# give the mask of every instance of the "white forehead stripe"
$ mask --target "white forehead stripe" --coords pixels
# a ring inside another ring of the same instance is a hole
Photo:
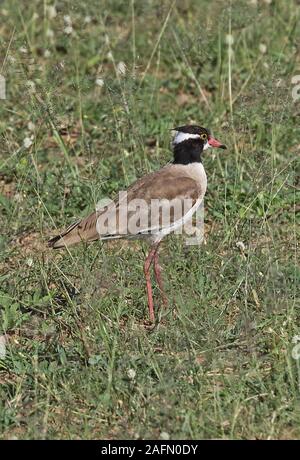
[[[187,133],[179,131],[176,131],[176,134],[173,141],[173,144],[178,144],[184,141],[189,139],[193,139],[200,138],[200,136],[199,134],[195,134]]]

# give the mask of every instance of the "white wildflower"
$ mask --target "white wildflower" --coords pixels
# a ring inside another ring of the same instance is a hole
[[[35,86],[35,82],[31,80],[28,80],[26,83],[26,85],[31,92],[35,92],[36,88]]]
[[[51,53],[47,48],[44,52],[44,56],[45,58],[49,58],[51,55]]]
[[[51,38],[55,37],[54,36],[54,33],[52,29],[48,28],[47,27],[46,33],[46,37]]]
[[[48,18],[50,19],[54,19],[57,15],[57,11],[55,6],[53,5],[49,5],[48,7],[47,5],[46,11],[47,9]]]
[[[26,54],[28,51],[26,47],[25,46],[21,46],[19,49],[20,52],[24,54]]]
[[[28,137],[25,137],[23,141],[23,144],[26,149],[28,149],[33,143],[32,139]]]
[[[263,54],[265,54],[267,51],[267,46],[263,43],[262,42],[259,46],[259,51]]]
[[[236,247],[238,248],[243,252],[244,252],[246,248],[245,249],[245,245],[242,241],[238,241],[237,243],[236,241]]]
[[[33,132],[35,130],[35,126],[33,122],[29,121],[27,126],[29,130]]]
[[[88,24],[91,23],[92,19],[91,16],[85,16],[84,21],[84,23]]]
[[[26,265],[29,267],[33,266],[34,263],[32,258],[28,258],[26,261]]]
[[[127,370],[127,375],[130,380],[134,380],[136,376],[136,371],[133,369],[131,368]]]
[[[6,337],[3,335],[1,335],[0,338],[0,358],[3,359],[5,358],[6,354]]]
[[[292,343],[296,344],[296,343],[300,342],[300,335],[295,335],[292,339]]]
[[[70,26],[65,27],[64,32],[68,35],[72,34],[73,31],[73,27],[69,25]]]
[[[68,15],[64,15],[63,20],[64,18],[64,22],[68,25],[71,25],[72,23],[71,17]]]
[[[96,78],[95,83],[97,86],[102,87],[104,86],[104,80],[101,78]]]
[[[226,45],[227,43],[230,46],[232,46],[234,42],[234,38],[232,34],[227,34],[225,38]]]
[[[117,66],[117,71],[119,75],[124,76],[126,73],[126,68],[127,70],[125,63],[122,61],[120,61]]]
[[[113,55],[111,51],[110,50],[107,54],[107,57],[109,60],[113,60]]]
[[[293,359],[298,360],[300,359],[300,344],[298,344],[294,346],[292,350],[292,355]]]
[[[22,194],[21,193],[17,193],[14,195],[14,199],[17,203],[21,203],[23,202],[23,198],[24,198]]]

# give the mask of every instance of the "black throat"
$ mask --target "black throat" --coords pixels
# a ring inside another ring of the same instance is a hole
[[[173,148],[174,155],[174,159],[173,164],[181,164],[186,165],[192,163],[198,162],[202,163],[201,155],[203,150],[203,142],[199,139],[188,139],[184,141],[174,145]]]

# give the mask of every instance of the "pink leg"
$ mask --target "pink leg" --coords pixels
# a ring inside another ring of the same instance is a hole
[[[153,322],[155,321],[154,307],[153,302],[152,290],[150,272],[150,268],[155,256],[156,249],[156,245],[154,246],[153,246],[148,255],[145,261],[144,266],[144,272],[146,280],[147,293],[150,321]]]
[[[154,271],[156,279],[157,282],[159,287],[162,298],[163,303],[166,308],[168,301],[164,290],[163,283],[161,276],[161,268],[159,264],[158,257],[158,248],[159,244],[158,244],[154,257]]]

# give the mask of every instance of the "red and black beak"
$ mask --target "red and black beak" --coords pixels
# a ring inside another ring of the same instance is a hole
[[[211,147],[221,148],[223,149],[227,149],[226,145],[223,144],[219,141],[211,136],[208,138],[208,142]]]

